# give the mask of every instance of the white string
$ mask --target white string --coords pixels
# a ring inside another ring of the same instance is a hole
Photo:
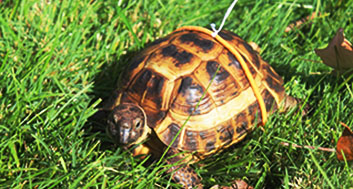
[[[227,10],[227,11],[222,21],[221,25],[217,31],[216,26],[216,24],[215,23],[211,23],[210,25],[213,31],[212,36],[212,37],[216,37],[221,30],[224,25],[225,21],[230,14],[231,12],[238,0],[234,0],[233,2]]]

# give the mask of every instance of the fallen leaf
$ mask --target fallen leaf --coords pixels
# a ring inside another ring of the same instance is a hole
[[[352,45],[348,40],[344,38],[343,30],[344,29],[340,28],[328,46],[324,49],[315,49],[316,54],[322,59],[323,63],[339,71],[346,71],[349,69],[353,68],[353,50]]]
[[[353,133],[351,129],[345,124],[341,122],[341,125],[345,127],[344,131],[343,131],[342,135],[339,139],[337,143],[336,152],[337,158],[342,161],[344,160],[342,152],[342,150],[347,161],[349,161],[353,160]]]
[[[247,184],[244,180],[238,179],[239,180],[235,180],[232,185],[233,186],[222,186],[216,185],[211,187],[210,189],[253,189],[253,187]]]

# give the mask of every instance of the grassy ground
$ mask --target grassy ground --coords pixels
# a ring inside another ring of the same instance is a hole
[[[152,188],[177,186],[170,180],[170,175],[161,174],[167,165],[142,166],[143,161],[131,157],[129,153],[111,144],[105,135],[95,128],[99,124],[89,119],[96,111],[101,99],[107,98],[115,87],[121,72],[133,55],[147,43],[166,34],[183,25],[196,25],[208,27],[212,21],[219,25],[230,2],[225,0],[186,1],[182,0],[130,1],[119,0],[101,1],[86,0],[80,1],[37,1],[33,0],[19,1],[3,0],[0,5],[0,188]],[[353,172],[351,164],[338,161],[334,153],[283,146],[280,142],[334,148],[343,129],[339,124],[340,120],[353,127],[353,92],[352,76],[330,74],[331,69],[323,65],[313,49],[325,47],[339,27],[343,27],[348,39],[353,41],[353,1],[333,0],[302,0],[248,1],[240,0],[225,25],[226,29],[236,32],[246,40],[256,42],[262,49],[261,55],[283,76],[287,92],[293,96],[304,99],[313,109],[305,118],[293,112],[271,116],[266,126],[266,132],[257,129],[242,142],[231,149],[195,165],[196,172],[203,178],[202,183],[207,187],[215,185],[229,185],[234,179],[241,179],[258,188],[353,188]],[[291,22],[309,15],[314,11],[322,13],[310,23],[288,33],[283,31]]]

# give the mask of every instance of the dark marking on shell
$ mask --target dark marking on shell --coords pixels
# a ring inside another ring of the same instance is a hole
[[[234,91],[232,94],[232,96],[238,96],[238,91]]]
[[[227,54],[230,61],[228,65],[230,66],[233,65],[237,68],[239,69],[243,69],[242,68],[240,64],[234,55],[230,52],[227,53]]]
[[[201,139],[204,140],[208,138],[209,138],[210,135],[213,135],[209,133],[211,132],[205,131],[200,131],[199,134]]]
[[[215,141],[208,141],[206,144],[206,149],[207,151],[211,151],[215,149]]]
[[[185,132],[187,137],[191,137],[195,135],[195,132],[186,130],[186,132]]]
[[[268,72],[270,76],[271,78],[271,76],[275,78],[279,81],[282,81],[282,79],[271,67],[267,64],[263,64],[263,70],[264,68],[265,72]]]
[[[195,107],[191,107],[186,111],[190,114],[192,114],[197,115],[201,113],[200,109]]]
[[[178,93],[183,93],[185,95],[187,91],[189,86],[191,86],[191,85],[193,81],[194,80],[190,77],[187,77],[183,79],[178,91]]]
[[[146,69],[138,76],[133,84],[129,87],[128,91],[132,92],[130,93],[135,93],[141,96],[144,92],[146,90],[148,81],[151,79],[152,73],[151,71]]]
[[[249,105],[248,109],[249,115],[251,119],[251,123],[252,125],[256,125],[258,123],[262,120],[261,114],[261,110],[259,105],[257,101],[253,103],[254,104]]]
[[[152,127],[153,128],[158,125],[159,121],[163,120],[164,119],[166,115],[166,111],[159,111],[158,113],[154,113],[148,114],[148,112],[146,112],[146,113],[148,117],[147,122],[148,120],[148,126]]]
[[[176,60],[175,64],[177,67],[182,65],[183,64],[190,62],[194,55],[190,53],[183,50],[182,51],[178,51],[177,47],[174,45],[172,44],[168,46],[163,48],[162,51],[162,55],[166,57],[171,57],[175,59]]]
[[[186,137],[184,141],[184,146],[187,150],[192,151],[193,151],[197,150],[198,146],[197,136],[197,132],[186,130],[186,134],[185,137]]]
[[[224,39],[228,41],[232,41],[233,39],[233,35],[232,37],[229,33],[222,30],[218,33],[223,39]]]
[[[257,69],[260,69],[261,64],[260,63],[259,58],[256,53],[255,55],[254,53],[253,57],[253,61],[255,62],[253,62]]]
[[[261,95],[263,97],[265,105],[266,105],[266,111],[269,112],[270,112],[277,109],[277,105],[274,98],[268,90],[264,90]]]
[[[247,128],[249,127],[248,122],[242,122],[241,125],[240,123],[236,129],[236,131],[239,135],[240,136],[241,136],[247,133],[249,129]]]
[[[265,79],[269,87],[275,91],[276,93],[280,93],[284,91],[284,90],[283,86],[272,78],[273,77],[267,76],[269,77],[265,77],[267,78]]]
[[[206,67],[207,73],[209,74],[210,78],[214,78],[213,77],[217,70],[220,65],[218,62],[214,61],[208,61]],[[229,78],[229,73],[221,67],[220,68],[217,73],[214,80],[219,83],[227,79],[228,76]]]
[[[227,144],[231,143],[232,139],[233,139],[234,131],[233,126],[231,125],[227,125],[229,126],[221,126],[218,130],[218,131],[220,134],[220,135],[219,139],[227,145]]]
[[[232,41],[236,37],[241,38],[236,34],[234,33],[229,31],[221,30],[218,34],[224,39],[228,41]]]
[[[249,115],[253,115],[259,112],[260,111],[260,107],[257,101],[256,102],[250,105],[249,105],[248,109]]]
[[[236,131],[241,137],[244,131],[245,134],[248,123],[246,110],[243,110],[245,111],[240,112],[234,119],[236,126]],[[245,131],[244,129],[245,127]]]
[[[153,90],[153,94],[160,95],[164,86],[165,80],[165,78],[161,76],[157,76],[153,78],[152,81],[152,85],[151,90]]]
[[[214,47],[214,42],[210,40],[204,39],[203,39],[198,35],[194,33],[186,33],[188,34],[183,34],[180,38],[180,39],[182,43],[186,43],[190,42],[201,48],[204,52],[208,52],[210,50]]]
[[[186,148],[187,146],[187,150],[193,151],[197,150],[197,140],[193,139],[195,140],[189,140],[189,143],[183,145],[185,145]]]
[[[199,84],[193,83],[193,79],[191,77],[187,77],[183,79],[178,91],[179,94],[182,94],[185,99],[187,104],[190,105],[188,110],[187,110],[189,114],[199,114],[202,112],[198,109],[195,109],[196,106],[202,96],[203,92],[204,92],[203,88]]]
[[[247,65],[252,76],[255,77],[256,76],[256,72],[252,65],[251,65],[245,57],[241,54],[242,57],[244,61]]]
[[[122,84],[124,85],[128,85],[131,81],[132,74],[131,72],[135,69],[142,63],[143,63],[146,57],[145,56],[141,56],[133,59],[132,60],[127,67],[126,72],[123,77],[122,80]]]
[[[200,99],[201,96],[199,94],[201,94],[202,95],[204,91],[203,90],[202,86],[201,86],[197,84],[189,86],[190,95],[189,96],[187,99],[187,102],[191,103],[195,103],[195,102],[197,103]],[[197,92],[198,94],[196,94]]]
[[[162,91],[164,86],[165,78],[161,76],[155,75],[150,81],[148,85],[146,96],[146,98],[153,101],[156,105],[155,107],[158,109],[160,109],[162,106],[162,99],[163,101],[162,95]]]
[[[242,41],[243,46],[246,48],[249,53],[248,55],[251,57],[251,61],[254,61],[252,62],[258,70],[259,68],[260,70],[260,65],[261,67],[259,59],[257,55],[257,52],[254,50],[253,49],[249,44],[244,41],[243,43]]]
[[[227,129],[227,131],[229,135],[229,136],[231,139],[232,140],[233,139],[234,131],[234,127],[233,126],[229,126]]]
[[[140,56],[142,57],[139,57],[135,59],[133,59],[129,65],[128,70],[128,71],[132,71],[133,70],[139,66],[139,64],[141,64],[146,57],[144,56]]]
[[[174,148],[177,147],[178,144],[180,139],[180,133],[177,137],[177,135],[180,129],[180,126],[178,124],[172,123],[168,126],[167,132],[165,132],[164,137],[166,137],[166,143],[169,145],[172,141],[174,138],[175,136],[176,138],[174,142],[174,143],[170,146]]]
[[[199,134],[201,139],[204,140],[206,137],[204,132],[202,130]]]
[[[249,51],[250,54],[255,54],[256,53],[250,45],[244,41],[242,44],[243,44],[245,48]]]

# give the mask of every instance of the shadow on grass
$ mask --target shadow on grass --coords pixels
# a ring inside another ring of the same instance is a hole
[[[105,64],[101,67],[101,71],[97,75],[94,80],[94,84],[92,96],[93,96],[92,100],[90,104],[92,104],[100,99],[102,100],[98,106],[98,111],[92,116],[88,120],[85,126],[85,132],[86,137],[90,137],[94,136],[102,142],[101,150],[109,149],[111,150],[117,147],[107,136],[105,129],[107,121],[108,116],[110,112],[102,109],[106,104],[113,103],[114,95],[118,87],[121,87],[120,84],[121,79],[124,75],[124,71],[132,58],[136,55],[137,51],[131,51],[126,54],[120,56],[116,56],[111,59],[115,60],[109,64]]]

